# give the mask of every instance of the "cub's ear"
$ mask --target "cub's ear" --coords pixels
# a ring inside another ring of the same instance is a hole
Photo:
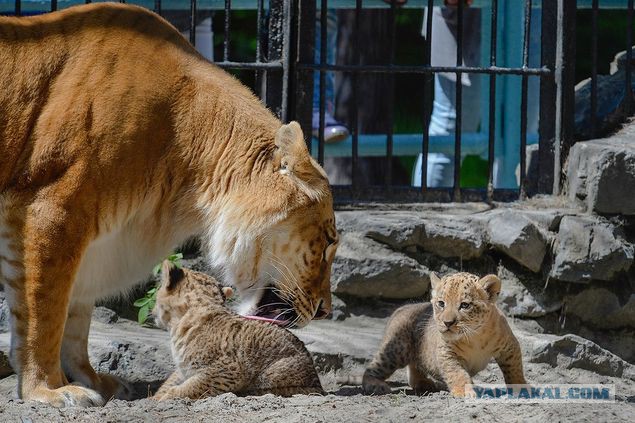
[[[221,290],[225,298],[225,299],[229,299],[233,297],[234,292],[232,288],[230,287],[222,287]]]
[[[282,126],[277,132],[275,139],[275,144],[278,148],[278,152],[280,161],[280,172],[284,174],[293,172],[295,166],[299,160],[309,155],[308,152],[300,125],[297,122],[293,121],[288,124]]]
[[[501,280],[495,275],[491,274],[482,278],[478,281],[479,285],[483,288],[488,295],[490,302],[495,302],[496,301],[501,288]]]
[[[184,277],[184,271],[169,260],[167,259],[163,261],[161,269],[161,285],[165,286],[169,290],[174,289],[177,283],[181,281]]]
[[[441,279],[433,272],[431,272],[430,275],[430,280],[433,293],[434,292],[441,286]]]

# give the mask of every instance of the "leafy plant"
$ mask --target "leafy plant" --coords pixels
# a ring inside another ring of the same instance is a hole
[[[156,295],[160,285],[160,280],[150,289],[146,293],[143,297],[136,300],[133,305],[138,308],[138,323],[143,325],[146,321],[150,312],[154,307],[156,303]],[[173,263],[176,267],[181,268],[182,266],[180,262],[184,255],[180,253],[170,254],[166,259]],[[161,272],[162,261],[153,268],[153,275],[158,276]]]

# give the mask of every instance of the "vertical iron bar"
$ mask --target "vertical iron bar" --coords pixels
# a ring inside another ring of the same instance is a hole
[[[496,75],[492,73],[489,77],[489,114],[488,118],[489,122],[488,129],[488,175],[487,198],[489,202],[493,201],[494,186],[493,175],[495,156],[496,124]],[[490,66],[495,68],[497,61],[497,50],[498,0],[492,0],[490,46]]]
[[[58,1],[56,0],[51,0],[51,12],[57,11],[58,7]]]
[[[263,21],[263,0],[257,0],[257,23],[256,46],[256,63],[261,63],[262,54],[261,37],[262,33]]]
[[[318,154],[318,161],[322,166],[324,162],[324,144],[325,116],[325,92],[326,94],[325,80],[326,76],[324,68],[320,68],[319,81],[320,85],[319,90],[320,97],[319,104],[319,119]],[[327,0],[321,0],[320,19],[320,67],[326,65],[327,21]]]
[[[632,68],[631,70],[632,62],[633,31],[633,14],[634,0],[628,0],[627,23],[627,40],[626,61],[627,63],[625,72],[626,84],[625,112],[627,117],[630,117],[632,113]]]
[[[264,23],[264,12],[263,14],[264,7],[263,0],[257,0],[257,23],[256,32],[257,30],[256,39],[256,63],[262,63],[262,42]],[[256,83],[256,87],[259,87],[260,93],[260,97],[264,99],[265,94],[265,90],[263,84],[263,74],[264,72],[260,70],[256,70],[255,75]]]
[[[519,189],[519,195],[521,199],[526,198],[526,156],[527,134],[527,105],[528,75],[523,73],[521,87],[521,114],[520,137],[520,166]],[[532,0],[526,0],[525,5],[524,27],[523,50],[523,69],[528,69],[529,53],[529,45],[531,26],[531,18]]]
[[[429,139],[430,141],[429,130],[432,110],[431,109],[431,102],[434,91],[434,79],[435,75],[427,72],[424,76],[424,106],[423,111],[424,115],[422,145],[421,176],[421,191],[426,192],[428,182],[427,178],[429,147]],[[426,25],[425,57],[424,60],[426,66],[431,66],[432,36],[432,24],[434,1],[428,0],[426,12]]]
[[[190,0],[190,35],[189,40],[190,38],[190,42],[194,47],[196,44],[196,1],[198,0]]]
[[[598,15],[599,9],[598,0],[592,0],[592,29],[591,54],[592,62],[591,85],[590,108],[590,114],[591,138],[595,138],[597,131],[597,79],[598,45]]]
[[[456,71],[456,93],[455,101],[456,105],[455,136],[454,167],[454,191],[453,196],[454,201],[460,201],[461,197],[460,179],[461,171],[461,143],[462,109],[462,72]],[[461,66],[463,62],[463,19],[464,5],[463,1],[458,1],[457,26],[456,66]]]
[[[294,113],[294,117],[300,124],[303,130],[307,144],[310,153],[313,153],[312,142],[312,116],[314,89],[314,70],[302,69],[296,66],[294,96],[293,96],[295,104]],[[315,64],[315,44],[316,0],[298,0],[297,51],[296,63],[301,64]]]
[[[353,190],[354,191],[358,188],[359,184],[358,168],[359,164],[358,160],[359,148],[359,73],[356,71],[352,73],[353,97],[352,126],[351,124],[352,136],[352,148],[351,171],[351,179]],[[361,66],[360,43],[360,18],[362,7],[362,0],[356,0],[355,11],[355,36],[354,34],[355,44],[354,61],[357,66]]]
[[[554,157],[554,174],[553,195],[559,195],[561,191],[562,173],[562,168],[567,158],[569,150],[573,142],[574,122],[574,101],[575,95],[574,91],[575,77],[575,16],[577,4],[577,0],[557,0],[557,22],[555,75],[556,85],[556,109]]]
[[[224,40],[223,57],[224,61],[229,61],[230,37],[230,22],[231,4],[231,0],[225,0],[225,10],[224,33]]]
[[[539,132],[538,188],[538,192],[545,194],[552,194],[554,184],[554,155],[555,151],[556,93],[557,89],[555,81],[557,25],[557,3],[553,1],[542,1],[541,30],[541,65],[552,71],[549,75],[541,77],[540,82]]]
[[[161,0],[154,0],[154,12],[160,15],[162,14],[162,4]],[[86,0],[88,2],[92,0]]]
[[[283,10],[282,23],[282,44],[281,48],[282,74],[282,95],[280,109],[280,119],[284,122],[286,122],[288,118],[289,100],[289,88],[291,65],[290,61],[291,39],[291,29],[292,13],[291,0],[285,0],[282,5]]]
[[[288,9],[289,0],[269,0],[269,7],[268,37],[267,54],[267,62],[274,62],[283,63],[283,67],[282,72],[277,69],[266,70],[264,74],[265,96],[265,101],[268,107],[280,118],[282,118],[282,113],[284,86],[283,77],[288,71],[288,64],[284,64],[285,60],[285,50],[288,44],[284,39],[287,30],[285,26],[287,21],[284,15]]]
[[[15,0],[15,5],[14,9],[15,13],[15,16],[21,16],[21,0]]]
[[[394,120],[395,84],[395,75],[389,72],[388,76],[389,94],[390,99],[389,102],[390,106],[388,110],[387,122],[388,128],[386,150],[386,169],[385,182],[386,186],[390,186],[392,183],[392,178],[393,168],[392,170],[394,136],[393,132]],[[394,65],[395,57],[396,33],[396,1],[394,0],[390,4],[389,20],[390,26],[390,41],[389,50],[390,52],[389,65]]]

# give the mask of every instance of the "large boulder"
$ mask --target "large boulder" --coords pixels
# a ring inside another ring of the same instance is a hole
[[[507,315],[524,318],[534,318],[541,317],[561,309],[563,304],[561,295],[559,293],[554,294],[555,288],[550,287],[549,291],[545,290],[544,285],[539,282],[536,278],[523,278],[520,274],[509,270],[500,265],[497,272],[502,282],[497,304],[500,309]]]
[[[492,246],[505,254],[526,268],[534,272],[539,272],[547,250],[547,238],[539,228],[529,219],[522,214],[512,210],[505,210],[492,216],[488,223],[488,231],[489,241]]]
[[[391,299],[398,299],[419,298],[427,292],[429,287],[429,270],[413,259],[372,240],[359,233],[343,233],[340,238],[340,244],[333,264],[331,281],[332,291],[336,294],[351,295],[357,297],[371,297]]]
[[[630,137],[613,136],[609,138],[576,143],[570,150],[567,174],[568,174],[568,191],[570,199],[580,201],[585,204],[588,210],[602,214],[614,214],[635,215],[635,196],[630,194],[635,192],[635,145]]]
[[[3,351],[0,351],[0,379],[12,374],[13,370],[9,362],[8,358]]]
[[[558,338],[541,340],[535,343],[529,361],[533,363],[546,363],[552,366],[567,369],[577,368],[587,370],[601,375],[624,378],[635,380],[635,367],[591,341],[575,335],[568,334]]]
[[[426,221],[424,237],[421,245],[424,250],[438,256],[447,258],[456,257],[465,260],[473,259],[482,256],[487,246],[483,224],[482,220],[461,216],[440,216],[436,219]]]
[[[603,329],[635,328],[635,294],[632,294],[625,304],[621,306],[618,296],[614,293],[605,288],[593,287],[595,288],[586,289],[575,295],[570,295],[565,297],[566,307],[567,314],[574,315],[585,323],[589,324],[596,328]]]
[[[618,273],[626,271],[631,267],[633,260],[633,246],[623,239],[618,228],[602,219],[589,216],[564,216],[561,221],[554,252],[554,260],[550,275],[554,279],[570,282],[587,282],[592,280],[611,281]]]

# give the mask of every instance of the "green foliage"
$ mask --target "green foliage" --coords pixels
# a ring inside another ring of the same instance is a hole
[[[156,303],[156,295],[161,283],[157,282],[155,286],[147,291],[144,297],[138,299],[132,304],[139,309],[138,312],[138,323],[143,325],[146,321],[150,312],[154,307]],[[168,256],[166,259],[173,263],[177,267],[181,269],[182,265],[180,261],[183,257],[183,254],[179,253],[175,253]],[[153,275],[156,276],[160,274],[161,271],[162,261],[153,268]]]

